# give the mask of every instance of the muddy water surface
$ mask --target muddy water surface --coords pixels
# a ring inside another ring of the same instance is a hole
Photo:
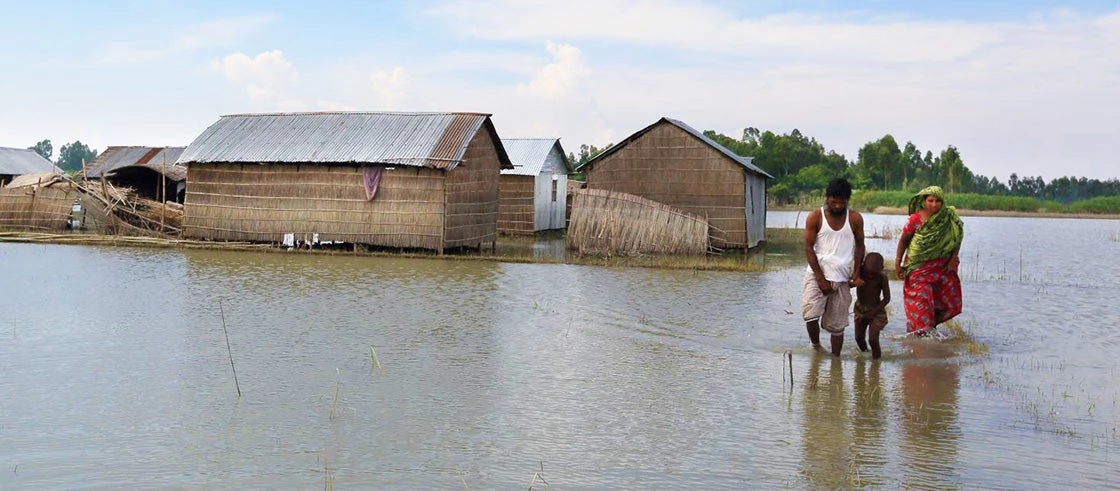
[[[1115,486],[1120,466],[1120,393],[1115,352],[1120,346],[1115,294],[1120,287],[1120,221],[965,217],[968,236],[962,254],[966,305],[959,326],[969,334],[968,342],[885,343],[886,359],[877,363],[848,349],[840,359],[809,353],[797,311],[802,267],[778,267],[768,273],[726,273],[443,260],[0,244],[0,488],[39,489],[83,488],[304,489],[321,487],[329,477],[337,489],[526,489],[537,472],[555,489],[731,489],[789,487],[1039,488]],[[868,215],[869,231],[901,228],[903,217]],[[238,397],[222,327],[223,310],[242,397]],[[795,227],[796,213],[771,213],[769,225]],[[893,257],[894,240],[872,238],[868,247]],[[892,310],[889,332],[903,331],[901,309]],[[792,350],[792,386],[785,356]]]

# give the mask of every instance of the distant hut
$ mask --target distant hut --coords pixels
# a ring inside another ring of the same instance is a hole
[[[558,138],[534,138],[530,139],[503,139],[502,141],[514,168],[502,170],[499,187],[500,196],[498,231],[510,234],[532,234],[539,231],[565,228],[568,162]]]
[[[744,248],[756,246],[765,239],[766,179],[773,177],[751,163],[751,158],[737,155],[683,122],[667,118],[663,118],[635,133],[581,166],[578,170],[586,172],[586,188],[620,191],[669,205],[700,217],[706,217],[711,224],[711,245],[722,248]]]
[[[59,172],[53,163],[33,150],[4,147],[0,147],[0,186],[5,185],[17,176],[27,174],[41,174]]]
[[[99,179],[104,176],[106,180],[119,187],[133,188],[139,196],[156,201],[174,201],[182,204],[185,194],[187,172],[185,167],[175,163],[186,147],[110,146],[93,161],[87,165],[86,176],[90,179]]]
[[[496,241],[499,171],[512,166],[488,113],[421,113],[351,112],[224,115],[185,149],[178,162],[188,167],[183,234],[188,237],[223,240],[278,242],[290,237],[390,247],[434,249],[441,253],[447,248],[478,247]]]

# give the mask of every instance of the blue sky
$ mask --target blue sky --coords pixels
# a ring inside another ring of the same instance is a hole
[[[25,147],[49,137],[56,147],[78,139],[99,150],[109,145],[186,145],[222,114],[285,111],[360,110],[475,111],[491,113],[500,134],[507,137],[557,136],[570,151],[585,143],[601,146],[620,139],[665,115],[736,137],[748,126],[784,133],[795,128],[854,160],[860,146],[887,133],[935,153],[954,144],[972,171],[1006,181],[1008,174],[1120,178],[1120,164],[1114,144],[1120,134],[1120,0],[1075,2],[1029,1],[780,1],[680,0],[547,2],[452,0],[393,2],[189,2],[156,0],[125,2],[0,2],[0,146]]]

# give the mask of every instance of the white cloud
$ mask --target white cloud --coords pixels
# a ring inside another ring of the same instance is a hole
[[[408,82],[408,77],[403,68],[398,66],[390,71],[378,71],[373,73],[370,78],[374,92],[378,97],[386,110],[396,110],[400,109],[407,96],[404,87]]]
[[[540,98],[553,99],[561,97],[570,93],[580,78],[589,73],[589,69],[584,62],[581,51],[574,46],[554,43],[550,41],[546,45],[546,49],[554,58],[554,62],[546,65],[538,71],[532,80],[527,84],[519,85],[518,90]]]
[[[740,55],[784,56],[805,55],[826,55],[834,58],[889,62],[950,60],[972,53],[986,45],[999,40],[999,35],[986,26],[961,22],[929,23],[888,18],[863,23],[853,16],[824,17],[816,15],[790,14],[753,18],[739,18],[712,5],[674,0],[653,0],[639,3],[620,0],[573,0],[566,2],[547,2],[452,0],[427,11],[431,15],[442,18],[472,36],[483,39],[520,40],[573,39],[615,41],[639,45]]]
[[[175,55],[210,47],[225,46],[256,33],[267,24],[273,22],[277,17],[273,15],[254,15],[219,19],[171,30],[168,34],[155,37],[149,42],[141,44],[135,43],[111,42],[103,46],[95,58],[97,62],[115,64],[144,63],[163,60]]]
[[[640,6],[616,1],[545,3],[451,1],[429,11],[466,35],[486,40],[521,44],[553,39],[577,40],[595,76],[584,79],[561,99],[594,101],[592,105],[580,105],[588,121],[604,121],[618,139],[664,116],[676,116],[695,126],[737,136],[746,125],[783,132],[796,128],[853,159],[861,145],[888,133],[935,153],[951,144],[959,147],[972,171],[1005,179],[1010,172],[1051,177],[1069,174],[1100,176],[1102,168],[1117,168],[1114,153],[1093,142],[1116,139],[1114,115],[1120,112],[1120,12],[1093,17],[1066,10],[1038,12],[1014,21],[934,21],[895,16],[868,18],[866,14],[841,14],[828,17],[800,14],[747,18],[702,3],[661,0]],[[569,143],[605,144],[599,132],[574,120],[560,130]]]
[[[219,73],[231,84],[244,90],[249,97],[259,109],[293,111],[305,109],[306,104],[292,95],[300,75],[291,62],[285,59],[281,50],[271,50],[252,57],[240,52],[231,54],[211,63],[211,68]]]

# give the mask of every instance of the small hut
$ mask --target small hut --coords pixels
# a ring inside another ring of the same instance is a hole
[[[586,188],[624,192],[665,204],[708,220],[711,227],[711,244],[720,248],[750,248],[765,240],[766,179],[773,177],[751,163],[751,158],[737,155],[683,122],[668,118],[661,119],[630,136],[583,165],[578,170],[586,172]]]
[[[187,171],[185,167],[177,164],[178,158],[186,147],[110,146],[86,167],[86,178],[97,180],[103,177],[116,186],[131,188],[141,197],[156,201],[171,201],[182,203],[185,196]]]
[[[530,138],[526,139],[503,139],[502,142],[514,167],[502,170],[499,186],[500,192],[498,231],[509,234],[532,234],[539,231],[565,228],[568,162],[558,138]]]
[[[5,185],[17,176],[27,174],[41,174],[59,172],[53,163],[33,150],[4,147],[0,147],[0,186]]]
[[[0,188],[0,228],[21,230],[50,231],[63,230],[71,226],[72,213],[75,204],[81,197],[73,182],[56,172],[28,173],[19,175]]]
[[[512,166],[488,113],[322,112],[230,115],[221,117],[186,148],[178,162],[188,168],[183,235],[205,239],[287,243],[290,238],[404,248],[446,249],[493,244],[496,239],[499,171]]]

